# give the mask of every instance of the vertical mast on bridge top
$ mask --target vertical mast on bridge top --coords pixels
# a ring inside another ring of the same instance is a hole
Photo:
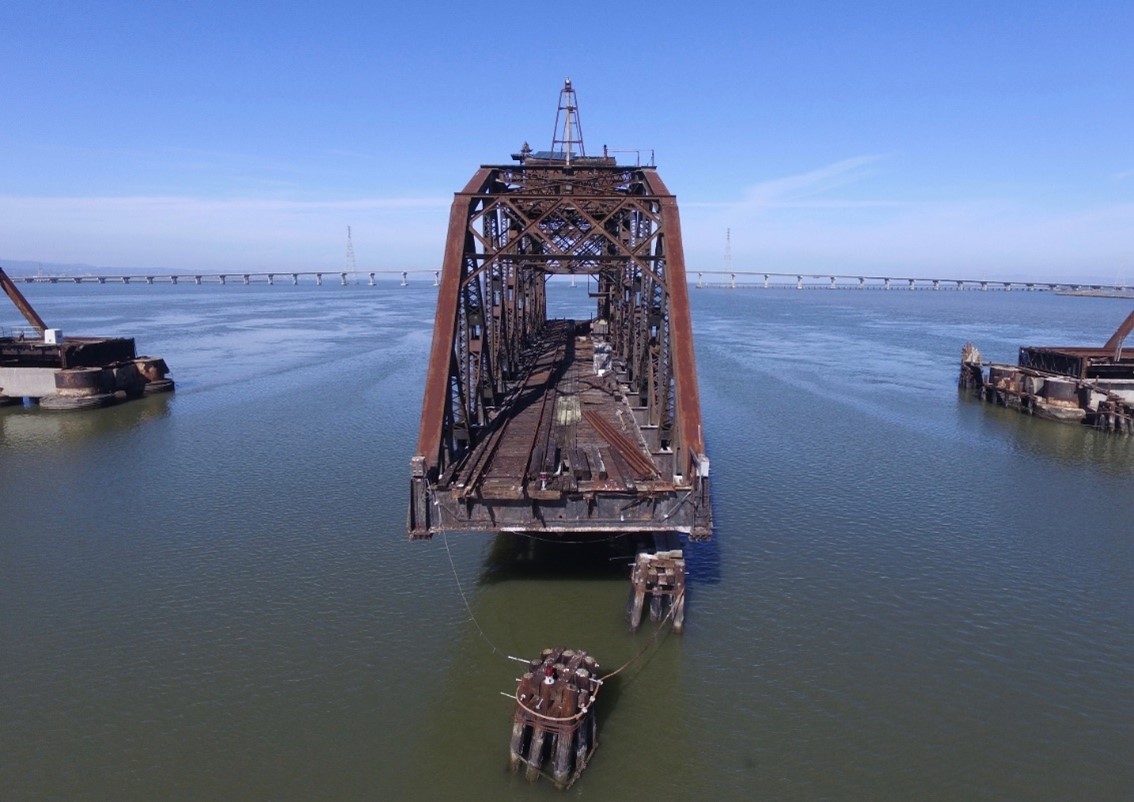
[[[569,76],[565,81],[561,91],[551,147],[552,158],[556,157],[557,145],[563,145],[564,158],[567,166],[571,165],[573,144],[577,144],[579,148],[578,156],[586,157],[577,99]],[[562,128],[560,122],[562,118]]]

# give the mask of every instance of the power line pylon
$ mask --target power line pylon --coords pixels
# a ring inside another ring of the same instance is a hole
[[[731,288],[735,289],[736,285],[736,276],[733,270],[733,266],[731,242],[731,230],[726,227],[726,240],[724,254],[724,263],[725,271],[731,275]]]
[[[346,270],[349,272],[356,272],[356,261],[351,232],[351,228],[348,224],[347,229],[346,258]]]

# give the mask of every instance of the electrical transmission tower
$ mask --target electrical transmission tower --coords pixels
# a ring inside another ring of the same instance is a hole
[[[351,232],[351,228],[348,224],[347,229],[346,258],[346,270],[349,272],[356,272],[356,261]]]
[[[730,286],[735,289],[736,283],[736,276],[733,270],[733,265],[731,243],[731,230],[726,227],[726,240],[724,254],[724,263],[725,271],[730,274],[731,279]]]

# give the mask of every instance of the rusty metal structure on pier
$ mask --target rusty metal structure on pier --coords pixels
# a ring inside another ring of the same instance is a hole
[[[586,156],[573,88],[568,80],[563,87],[551,151],[535,152],[526,144],[509,165],[483,165],[455,197],[450,214],[417,448],[411,462],[410,536],[420,539],[442,531],[537,532],[555,534],[678,532],[700,540],[711,536],[709,464],[704,447],[686,275],[677,202],[653,166],[619,165],[611,155]],[[586,320],[549,320],[547,298],[560,274],[586,277],[595,312]]]
[[[1131,312],[1102,347],[1064,346],[1025,346],[1020,348],[1017,365],[989,363],[986,374],[978,349],[969,342],[963,347],[959,385],[987,401],[1057,421],[1082,423],[1107,432],[1134,435],[1134,355],[1123,351],[1124,340],[1134,329],[1134,312]]]
[[[49,328],[4,270],[0,267],[0,287],[27,322],[31,329],[0,333],[0,405],[18,403],[23,399],[36,400],[43,409],[78,410],[106,406],[119,400],[174,390],[174,381],[166,377],[169,371],[163,359],[137,355],[134,338],[114,337],[64,337],[60,329]]]

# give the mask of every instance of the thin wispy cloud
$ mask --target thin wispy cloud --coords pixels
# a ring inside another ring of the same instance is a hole
[[[788,211],[774,216],[756,216],[731,230],[732,266],[737,270],[868,272],[901,275],[983,277],[1011,274],[1064,279],[1134,273],[1134,254],[1128,233],[1134,229],[1134,203],[1104,203],[1072,208],[1037,210],[1024,201],[1008,199],[963,199],[913,204],[885,215],[819,216]],[[725,230],[718,215],[687,215],[686,241],[712,242],[716,248],[687,247],[687,259],[699,269],[716,269],[721,265]]]
[[[880,161],[881,157],[876,155],[867,155],[842,160],[810,171],[762,182],[745,189],[742,202],[747,205],[778,205],[786,203],[799,203],[847,185],[860,182],[874,174],[870,167]]]
[[[839,189],[866,181],[877,174],[875,167],[884,157],[878,155],[865,155],[841,160],[809,171],[771,179],[746,187],[737,199],[705,202],[697,201],[682,204],[691,208],[700,207],[732,210],[738,213],[754,213],[765,209],[782,208],[803,209],[807,208],[828,209],[879,208],[905,206],[907,202],[884,199],[847,199],[827,196]]]

